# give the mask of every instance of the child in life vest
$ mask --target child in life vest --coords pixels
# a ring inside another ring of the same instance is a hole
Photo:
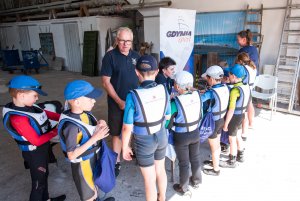
[[[40,200],[62,201],[66,199],[65,194],[54,198],[49,198],[48,187],[48,177],[49,171],[48,167],[49,159],[49,152],[50,140],[57,135],[57,129],[50,123],[50,119],[58,122],[60,115],[56,113],[44,110],[35,104],[38,99],[38,95],[46,96],[47,94],[41,90],[42,86],[37,80],[29,76],[21,75],[13,78],[9,83],[9,92],[12,97],[12,102],[8,103],[3,109],[3,122],[5,128],[14,139],[22,153],[25,162],[29,168],[32,182],[32,187],[29,200],[34,201]]]
[[[62,149],[68,161],[71,161],[71,166],[73,179],[81,200],[84,201],[99,201],[97,190],[93,180],[93,169],[99,156],[101,147],[101,140],[109,135],[109,130],[105,121],[101,120],[97,121],[95,117],[92,115],[91,111],[96,101],[95,99],[102,95],[102,90],[95,88],[89,83],[83,80],[76,80],[67,84],[64,93],[65,98],[68,102],[71,108],[65,111],[61,116],[58,128],[58,132],[60,136],[60,141]],[[113,197],[105,198],[105,201],[115,201]]]

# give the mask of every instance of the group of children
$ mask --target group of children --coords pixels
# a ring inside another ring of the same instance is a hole
[[[147,55],[141,56],[136,65],[136,73],[140,82],[140,87],[129,92],[126,99],[122,132],[122,152],[124,160],[132,160],[133,151],[131,145],[131,139],[134,138],[133,148],[144,180],[147,201],[166,200],[167,176],[165,170],[165,157],[168,144],[168,133],[172,133],[174,145],[179,163],[179,183],[173,186],[174,190],[182,195],[192,195],[188,187],[198,188],[202,181],[200,154],[200,141],[199,128],[207,113],[212,113],[215,126],[213,131],[208,140],[212,154],[212,161],[205,161],[204,164],[212,166],[203,170],[205,174],[216,176],[220,174],[220,167],[234,168],[237,162],[244,162],[244,147],[242,137],[238,130],[242,125],[251,99],[250,88],[255,78],[255,66],[246,53],[240,53],[233,67],[223,69],[219,66],[210,66],[202,76],[206,80],[209,86],[207,91],[201,92],[193,88],[194,81],[192,75],[188,71],[174,72],[175,61],[167,57],[161,60],[159,65],[154,57]],[[13,100],[3,108],[4,126],[17,143],[22,152],[22,156],[29,166],[32,180],[31,201],[60,200],[65,200],[65,195],[54,198],[49,198],[47,181],[48,173],[48,151],[49,141],[58,134],[63,152],[71,165],[73,179],[81,199],[90,201],[99,200],[97,190],[93,180],[93,168],[101,152],[101,140],[109,135],[109,129],[105,121],[96,119],[91,112],[97,98],[101,96],[102,91],[93,87],[90,83],[82,80],[76,80],[68,83],[64,91],[64,97],[71,108],[60,114],[47,111],[35,105],[39,95],[47,95],[41,88],[41,84],[32,77],[20,75],[13,78],[9,84],[9,92]],[[230,149],[229,160],[220,162],[220,135],[223,130],[229,133]],[[159,73],[167,79],[161,79],[161,84],[154,82]],[[51,123],[49,119],[59,121],[58,129]],[[109,196],[105,201],[112,201],[115,199]],[[204,104],[208,105],[207,110],[202,109]],[[192,173],[191,178],[189,168],[190,164]],[[167,82],[169,86],[163,83]]]

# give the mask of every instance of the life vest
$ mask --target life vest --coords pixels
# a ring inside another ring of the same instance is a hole
[[[10,116],[13,115],[25,116],[25,117],[29,118],[31,126],[32,126],[38,135],[42,135],[49,132],[56,126],[55,124],[51,124],[44,110],[39,107],[40,106],[34,105],[32,106],[36,112],[35,113],[31,112],[27,112],[14,109],[9,105],[11,104],[7,104],[3,109],[3,123],[5,128],[14,139],[17,143],[19,148],[23,151],[32,151],[37,149],[37,146],[34,145],[29,142],[25,137],[18,134],[16,130],[11,126],[10,120]]]
[[[213,113],[213,117],[214,121],[216,121],[223,118],[225,115],[227,111],[229,100],[229,90],[227,86],[225,85],[220,86],[222,87],[215,88],[211,88],[212,93],[213,91],[214,101],[215,99],[214,104],[211,108],[211,112]]]
[[[194,92],[187,94],[180,95],[175,98],[175,103],[177,107],[178,111],[174,121],[172,130],[176,132],[176,133],[180,133],[191,132],[199,128],[200,124],[200,121],[202,117],[202,107],[200,94],[198,91],[194,91]]]
[[[236,106],[234,113],[235,114],[237,115],[245,113],[247,111],[248,105],[250,101],[251,93],[250,88],[248,84],[245,85],[237,86],[232,87],[238,89],[240,93],[240,97],[237,99]]]
[[[159,132],[163,126],[163,123],[165,119],[165,113],[167,105],[168,97],[168,93],[164,85],[159,84],[159,85],[149,88],[141,88],[130,91],[132,95],[136,108],[136,113],[134,119],[134,124],[133,133],[137,135],[149,135]]]
[[[91,158],[100,151],[100,145],[101,141],[99,141],[95,144],[90,147],[82,154],[75,159],[73,160],[69,160],[67,155],[66,144],[65,138],[63,134],[63,130],[66,122],[74,124],[79,128],[82,133],[82,138],[80,142],[77,146],[79,147],[86,143],[91,137],[93,134],[97,126],[93,126],[85,123],[79,120],[66,115],[66,112],[62,114],[61,115],[58,126],[58,134],[60,138],[60,143],[64,154],[67,160],[73,163],[76,163],[87,160]],[[94,125],[96,125],[97,120],[96,119],[92,114],[88,113],[86,113],[90,118],[88,119],[92,120]]]
[[[244,67],[246,71],[246,75],[243,81],[244,84],[248,84],[250,87],[250,89],[252,89],[254,85],[256,77],[257,71],[256,69],[252,69],[250,66],[246,65],[244,65]]]

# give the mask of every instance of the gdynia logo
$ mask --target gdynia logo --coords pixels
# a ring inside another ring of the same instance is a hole
[[[177,22],[178,26],[178,30],[171,31],[167,31],[166,35],[168,39],[169,38],[178,38],[178,42],[190,42],[190,40],[192,36],[192,31],[190,29],[189,25],[185,23],[185,20],[180,16],[179,15]]]
[[[167,37],[172,37],[187,36],[191,36],[192,34],[192,32],[190,31],[168,31],[166,34]]]

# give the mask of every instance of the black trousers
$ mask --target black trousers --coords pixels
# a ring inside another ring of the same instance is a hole
[[[49,172],[48,168],[49,156],[49,152],[48,154],[50,143],[48,142],[38,147],[36,150],[32,151],[24,151],[23,150],[22,155],[27,164],[28,164],[30,171],[32,183],[32,187],[30,195],[30,201],[45,201],[49,199],[48,186],[48,180],[47,182]]]
[[[199,129],[196,129],[198,130],[192,132],[186,133],[174,133],[174,144],[175,152],[176,152],[179,163],[179,170],[180,184],[184,192],[188,190],[189,178],[190,173],[189,169],[190,163],[191,165],[192,177],[193,183],[198,184],[198,183],[202,183],[201,166],[200,157],[200,142]]]

